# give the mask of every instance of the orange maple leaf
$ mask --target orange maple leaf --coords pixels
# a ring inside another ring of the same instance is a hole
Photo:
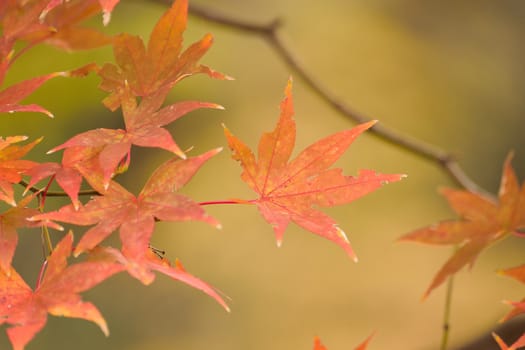
[[[442,267],[436,275],[428,288],[425,292],[423,298],[427,297],[431,291],[439,286],[450,276],[454,274],[466,265],[472,266],[480,253],[490,245],[514,233],[518,234],[520,229],[525,226],[525,185],[520,189],[516,175],[511,165],[512,154],[509,154],[504,164],[499,194],[499,201],[497,202],[480,194],[462,190],[445,189],[441,192],[447,199],[451,208],[461,217],[456,220],[443,221],[433,225],[416,230],[400,238],[401,241],[411,241],[436,245],[454,245],[458,247],[456,251]]]
[[[143,98],[138,105],[135,97],[129,94],[129,87],[121,94],[122,110],[124,116],[125,130],[100,128],[92,130],[76,135],[64,143],[47,152],[52,153],[63,149],[84,147],[92,149],[83,151],[86,157],[92,158],[97,152],[98,163],[93,171],[101,170],[106,186],[120,164],[125,158],[126,166],[129,161],[132,145],[161,148],[172,152],[182,158],[186,157],[184,153],[176,143],[165,126],[175,121],[188,113],[201,108],[224,109],[218,104],[196,101],[183,101],[161,108],[165,96],[154,95]],[[86,161],[77,157],[75,161],[81,161],[79,165],[85,167]]]
[[[23,350],[26,344],[43,328],[47,321],[47,314],[84,319],[96,323],[107,337],[109,333],[106,322],[96,307],[91,303],[82,301],[79,293],[92,288],[114,274],[123,270],[123,265],[110,262],[83,262],[67,266],[67,259],[70,255],[72,247],[73,236],[70,232],[57,245],[47,262],[47,268],[41,281],[34,291],[28,286],[17,272],[12,268],[7,272],[0,270],[0,324],[7,324],[12,325],[6,331],[14,350]]]
[[[204,73],[213,78],[226,79],[230,78],[205,66],[197,63],[211,46],[213,40],[211,33],[182,52],[183,33],[186,29],[188,0],[177,0],[165,14],[159,20],[151,33],[147,47],[140,37],[127,34],[120,34],[114,41],[114,54],[117,65],[111,64],[104,65],[98,74],[102,77],[101,89],[111,94],[102,101],[109,109],[114,110],[118,108],[121,102],[120,96],[128,84],[134,96],[143,97],[158,94],[165,97],[169,90],[180,80],[197,73]]]
[[[82,173],[84,177],[96,191],[102,194],[94,197],[84,206],[77,210],[73,204],[62,207],[57,211],[36,215],[31,220],[40,220],[53,227],[61,229],[53,221],[65,222],[80,225],[96,225],[85,233],[75,248],[74,255],[78,255],[93,248],[100,243],[115,230],[120,229],[123,255],[140,260],[149,250],[150,237],[153,233],[155,220],[168,221],[178,221],[199,220],[220,228],[219,223],[205,212],[200,205],[186,196],[175,192],[187,183],[202,165],[210,158],[218,153],[221,149],[215,149],[201,155],[183,160],[176,158],[169,160],[160,166],[150,177],[140,194],[136,196],[117,183],[112,181],[107,191],[100,175],[95,173]]]
[[[400,180],[405,175],[395,174],[380,174],[370,170],[361,170],[357,176],[344,176],[339,168],[328,169],[345,151],[360,134],[374,125],[375,121],[362,124],[350,129],[329,136],[314,143],[301,152],[293,161],[288,162],[295,144],[296,126],[293,119],[292,84],[290,79],[285,90],[285,98],[281,104],[281,114],[274,132],[262,134],[259,144],[257,161],[249,147],[225,128],[225,134],[234,159],[240,161],[243,168],[241,178],[261,197],[247,202],[256,204],[260,212],[266,221],[273,225],[278,245],[280,245],[286,228],[291,221],[312,232],[333,241],[340,246],[356,261],[356,257],[346,236],[333,219],[315,208],[314,206],[328,207],[348,203],[377,189],[386,183]]]

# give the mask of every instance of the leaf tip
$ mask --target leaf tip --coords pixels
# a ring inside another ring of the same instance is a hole
[[[111,12],[107,11],[104,11],[103,14],[103,25],[106,26],[108,25],[111,19]]]
[[[285,96],[291,96],[292,92],[293,83],[293,79],[292,76],[290,76],[287,82],[287,84],[285,88]]]
[[[427,289],[429,290],[426,290],[420,298],[420,302],[422,303],[425,302],[429,295],[431,290]]]
[[[186,160],[187,158],[186,154],[183,151],[180,150],[176,151],[173,152],[183,160]]]
[[[378,123],[378,120],[371,120],[369,121],[362,124],[362,125],[365,129],[366,130],[371,128],[376,124]]]
[[[349,243],[349,240],[346,234],[341,228],[337,227],[336,228],[337,232],[338,236],[339,236],[344,239],[345,242],[348,243]]]

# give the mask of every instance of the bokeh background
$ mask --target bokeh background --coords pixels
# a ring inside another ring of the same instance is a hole
[[[345,229],[361,261],[355,265],[338,246],[292,225],[285,234],[283,247],[276,248],[273,232],[253,206],[212,206],[205,208],[224,224],[221,232],[200,223],[158,223],[152,244],[167,251],[169,259],[179,258],[188,270],[221,290],[231,298],[229,315],[204,294],[162,276],[147,288],[122,273],[83,295],[98,306],[109,324],[111,335],[106,339],[94,324],[79,320],[50,317],[47,326],[26,349],[120,349],[133,350],[156,349],[271,350],[310,349],[317,334],[330,350],[351,349],[375,330],[370,349],[437,349],[440,341],[445,287],[438,288],[424,303],[420,301],[423,291],[452,250],[395,242],[399,235],[453,215],[436,189],[453,185],[438,166],[368,134],[361,136],[337,164],[349,175],[363,167],[387,173],[407,173],[409,177],[348,205],[326,210]],[[283,0],[202,0],[193,3],[255,23],[265,23],[279,16],[284,22],[280,35],[310,72],[343,101],[389,127],[458,155],[466,172],[482,187],[492,192],[497,191],[503,160],[510,149],[515,151],[514,165],[521,179],[525,173],[525,45],[525,3],[518,0],[446,0],[442,1],[390,0],[331,0],[325,1]],[[186,45],[212,31],[216,43],[202,62],[234,77],[236,81],[215,81],[203,76],[188,78],[173,90],[170,101],[197,99],[224,104],[226,111],[197,111],[168,126],[178,144],[196,154],[225,144],[221,122],[254,148],[261,133],[272,129],[277,119],[279,102],[291,71],[261,38],[191,17],[185,39]],[[0,120],[1,134],[47,138],[30,154],[41,161],[58,160],[60,155],[40,156],[76,133],[99,127],[122,127],[121,114],[107,112],[100,103],[105,94],[97,89],[98,77],[82,79],[57,79],[50,81],[28,99],[53,111],[55,119],[35,114],[5,115]],[[471,272],[459,272],[455,281],[451,321],[451,344],[455,347],[492,329],[509,308],[500,301],[521,299],[525,291],[521,284],[493,273],[498,269],[523,263],[524,242],[512,237],[483,253]],[[255,197],[239,179],[240,169],[226,149],[208,163],[183,190],[197,201]],[[297,151],[321,137],[354,125],[315,96],[298,77],[294,82],[296,118],[298,124]],[[113,60],[110,48],[67,54],[48,47],[38,47],[17,62],[8,76],[8,83],[52,71],[70,69],[92,61],[100,63]],[[121,0],[108,27],[101,29],[109,33],[130,32],[148,38],[151,29],[166,7],[153,0]],[[131,170],[118,179],[137,194],[152,170],[170,155],[164,151],[133,148]],[[14,263],[29,283],[34,286],[41,258],[40,237],[36,231],[24,231]],[[4,331],[0,335],[0,349],[10,348]],[[91,25],[100,26],[99,17]],[[54,232],[57,242],[62,233]]]

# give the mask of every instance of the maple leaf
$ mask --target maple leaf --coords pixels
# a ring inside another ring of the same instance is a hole
[[[280,245],[286,228],[291,221],[302,227],[339,245],[355,260],[357,259],[345,234],[331,217],[317,210],[314,206],[328,207],[348,203],[377,189],[386,183],[400,180],[405,175],[393,174],[380,174],[370,170],[361,170],[357,176],[344,176],[339,168],[328,169],[345,151],[358,135],[374,125],[375,121],[362,124],[350,129],[329,136],[314,143],[301,152],[293,161],[289,161],[295,142],[296,126],[293,119],[292,84],[290,79],[285,91],[285,98],[281,104],[281,114],[277,125],[273,132],[263,134],[259,143],[257,161],[251,150],[225,127],[225,134],[234,159],[240,161],[243,168],[241,178],[261,197],[247,202],[256,204],[261,214],[266,221],[273,225],[278,245]]]
[[[3,37],[10,48],[16,40],[28,41],[28,48],[39,43],[46,43],[65,50],[88,49],[105,45],[111,43],[113,39],[93,29],[80,27],[78,23],[100,12],[101,8],[97,0],[82,0],[66,1],[46,0],[18,1],[8,1],[3,9],[3,13],[0,15],[3,29]]]
[[[520,229],[525,226],[525,185],[521,189],[511,164],[512,154],[509,154],[504,163],[498,202],[480,194],[462,190],[445,189],[441,191],[448,201],[450,206],[461,217],[456,220],[443,221],[433,225],[416,230],[400,238],[401,241],[411,241],[436,245],[454,245],[459,247],[438,272],[424,294],[425,299],[432,290],[438,287],[450,276],[454,274],[466,265],[472,266],[480,253],[490,245],[512,233],[518,233]]]
[[[515,267],[499,271],[499,274],[511,277],[525,284],[525,265]],[[521,314],[525,313],[525,297],[519,302],[506,302],[514,307],[503,319],[503,322],[511,319]]]
[[[135,145],[145,147],[158,147],[174,153],[185,159],[185,155],[173,139],[170,133],[163,126],[171,123],[188,113],[197,109],[203,108],[224,109],[218,104],[195,101],[184,101],[167,106],[159,110],[164,97],[155,96],[143,98],[138,106],[135,98],[129,94],[124,94],[122,107],[126,130],[98,128],[76,135],[64,143],[52,149],[48,153],[71,147],[87,147],[95,149],[99,154],[99,164],[106,186],[124,157],[129,159],[125,162],[129,162],[131,146]],[[93,155],[87,152],[91,158]]]
[[[104,260],[107,260],[106,256],[108,256],[124,266],[130,275],[139,280],[146,285],[151,284],[154,280],[155,276],[153,270],[168,276],[173,279],[184,283],[205,293],[217,301],[226,311],[230,311],[229,307],[215,289],[203,281],[192,275],[187,272],[178,260],[175,261],[175,266],[173,266],[165,259],[160,257],[150,249],[147,250],[146,254],[138,258],[130,255],[126,256],[126,252],[122,252],[112,247],[98,247],[93,250],[89,254],[97,259],[102,256]]]
[[[313,350],[327,350],[327,349],[321,342],[320,338],[316,336],[314,339],[314,346]],[[369,343],[373,336],[374,335],[371,335],[363,342],[354,349],[357,350],[366,350],[367,347]]]
[[[6,330],[9,339],[15,350],[23,350],[25,346],[44,326],[47,321],[47,314],[84,319],[96,323],[107,337],[109,332],[105,321],[96,307],[91,303],[82,301],[79,293],[92,288],[114,274],[123,270],[122,265],[108,262],[83,262],[67,266],[67,259],[71,253],[73,238],[72,233],[68,233],[57,245],[47,261],[47,268],[43,278],[34,291],[28,286],[17,272],[12,267],[9,273],[0,270],[0,325],[6,323],[12,326]]]
[[[187,183],[200,167],[210,158],[221,150],[215,149],[198,156],[189,158],[185,160],[173,159],[169,160],[160,166],[151,176],[138,196],[133,195],[117,183],[112,181],[107,191],[101,177],[95,173],[88,173],[82,174],[93,188],[104,195],[95,196],[84,206],[77,211],[73,204],[65,206],[57,211],[34,216],[31,220],[41,220],[48,225],[58,226],[51,221],[58,221],[81,225],[96,225],[85,233],[76,247],[74,253],[76,257],[84,251],[91,250],[115,230],[120,228],[120,236],[122,243],[122,251],[127,256],[132,256],[139,261],[149,250],[148,245],[154,229],[155,220],[168,221],[179,221],[198,220],[220,228],[219,223],[213,218],[205,213],[201,206],[189,198],[175,192]]]
[[[22,175],[37,164],[37,163],[27,160],[19,159],[24,156],[37,144],[41,141],[41,138],[23,146],[12,145],[28,138],[25,136],[15,136],[4,139],[0,137],[0,199],[8,203],[13,206],[16,206],[12,185],[21,181]]]
[[[143,97],[158,94],[165,98],[166,94],[177,82],[186,77],[199,73],[204,73],[214,78],[227,79],[226,76],[198,63],[200,59],[207,51],[212,44],[212,36],[208,34],[182,52],[183,33],[186,27],[188,0],[177,0],[156,24],[150,36],[147,49],[141,38],[128,34],[122,34],[117,37],[113,45],[115,59],[118,65],[110,64],[104,65],[98,74],[102,77],[101,89],[111,93],[103,102],[109,109],[114,110],[118,108],[121,101],[120,96],[128,84],[134,96]]]
[[[516,350],[525,347],[525,333],[518,339],[509,347],[497,334],[493,333],[492,335],[498,344],[501,350]]]
[[[23,198],[15,207],[9,209],[0,215],[0,270],[4,270],[4,273],[9,273],[12,260],[18,241],[17,228],[26,227],[32,227],[39,226],[39,223],[33,223],[27,220],[30,217],[39,214],[39,210],[26,207],[29,202],[34,199],[34,195]]]

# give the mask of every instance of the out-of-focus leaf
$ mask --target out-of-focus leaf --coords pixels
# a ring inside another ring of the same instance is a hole
[[[450,276],[454,274],[466,265],[472,266],[480,253],[490,245],[516,232],[525,225],[525,186],[520,187],[515,173],[511,164],[512,154],[508,155],[504,165],[499,194],[499,203],[494,201],[479,194],[466,191],[446,189],[441,192],[446,197],[451,207],[461,218],[454,220],[443,221],[407,234],[399,239],[403,241],[410,241],[438,245],[455,245],[459,247],[438,272],[424,294],[426,298],[431,291],[439,286]]]

